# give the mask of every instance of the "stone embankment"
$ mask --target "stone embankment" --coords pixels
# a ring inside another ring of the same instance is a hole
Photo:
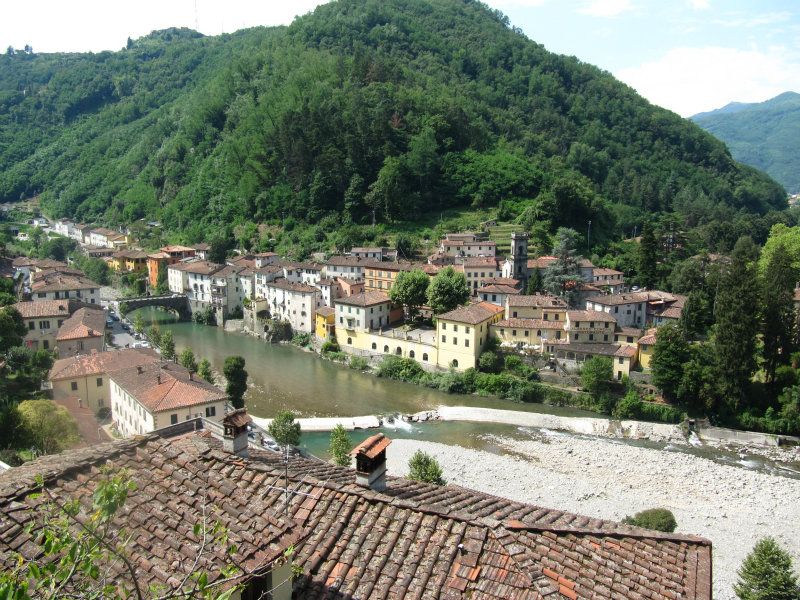
[[[735,466],[724,465],[702,457],[621,443],[602,437],[585,438],[545,430],[524,441],[493,437],[490,441],[504,450],[503,454],[416,440],[395,439],[387,452],[390,474],[405,475],[409,458],[418,449],[433,455],[442,465],[446,479],[451,483],[520,501],[617,521],[646,508],[665,507],[674,513],[678,523],[678,532],[701,535],[713,541],[714,581],[715,599],[734,600],[732,588],[739,565],[758,539],[770,535],[792,554],[796,564],[800,564],[800,538],[797,534],[797,525],[800,521],[800,480],[751,471]]]

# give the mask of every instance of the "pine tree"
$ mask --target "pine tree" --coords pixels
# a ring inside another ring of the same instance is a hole
[[[731,404],[730,408],[737,409],[748,388],[750,379],[755,369],[755,349],[758,326],[757,319],[753,318],[757,313],[757,297],[756,276],[754,260],[754,245],[750,237],[742,237],[737,242],[731,257],[731,263],[720,279],[715,310],[716,327],[714,345],[718,380],[723,397]]]
[[[796,576],[793,572],[791,557],[770,536],[758,541],[750,554],[746,557],[738,571],[738,581],[734,586],[735,593],[742,600],[800,600],[800,590]]]
[[[780,244],[769,259],[761,281],[761,313],[764,367],[767,382],[774,381],[776,368],[781,364],[787,364],[794,349],[795,327],[795,313],[793,301],[793,293],[798,274],[792,263],[791,257],[783,244]]]
[[[556,259],[545,270],[543,281],[543,287],[547,292],[565,298],[571,304],[575,294],[574,287],[581,280],[579,263],[580,257],[576,250],[580,235],[575,231],[568,228],[559,228],[555,235],[555,241],[552,253]]]
[[[531,295],[541,292],[543,284],[541,272],[537,269],[533,269],[529,277],[526,290],[526,294]]]
[[[663,393],[668,400],[675,400],[683,377],[684,367],[690,356],[689,347],[682,329],[675,325],[669,324],[663,326],[658,329],[656,342],[654,347],[651,367],[652,371],[653,382]]]
[[[225,359],[223,369],[223,374],[227,380],[226,393],[235,409],[243,408],[245,404],[243,397],[247,389],[247,382],[248,374],[245,368],[245,359],[240,356],[230,356]]]
[[[652,288],[656,286],[658,279],[658,260],[659,252],[658,243],[652,226],[648,221],[643,226],[641,239],[638,254],[638,278],[641,285],[648,288]]]
[[[689,294],[682,310],[679,321],[679,325],[688,340],[695,339],[706,331],[708,325],[706,316],[709,311],[707,294],[701,290],[692,290]]]

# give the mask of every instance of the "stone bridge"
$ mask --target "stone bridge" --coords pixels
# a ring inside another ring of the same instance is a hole
[[[181,320],[191,318],[191,312],[188,299],[184,294],[168,294],[168,295],[150,296],[146,296],[134,298],[125,298],[118,301],[117,305],[122,304],[126,304],[128,312],[141,308],[151,306],[162,307],[177,312]]]

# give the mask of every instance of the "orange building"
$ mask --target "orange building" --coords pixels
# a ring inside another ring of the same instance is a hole
[[[160,265],[168,266],[176,263],[183,259],[195,256],[195,249],[189,247],[178,245],[171,245],[160,248],[159,252],[147,255],[147,265],[149,285],[153,288],[157,287],[158,283],[158,274]]]

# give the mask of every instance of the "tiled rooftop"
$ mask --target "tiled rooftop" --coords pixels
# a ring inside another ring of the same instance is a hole
[[[106,318],[104,310],[97,308],[81,308],[75,312],[72,316],[65,320],[59,329],[56,337],[57,341],[63,341],[97,337],[102,337],[105,332]]]
[[[103,352],[88,354],[56,360],[47,378],[54,381],[102,374],[137,365],[142,365],[160,361],[160,355],[152,349],[117,349]]]
[[[335,304],[339,304],[365,307],[390,302],[390,299],[387,293],[380,291],[365,291],[348,297],[335,299]]]
[[[470,324],[474,325],[482,322],[504,311],[502,307],[486,302],[480,302],[473,304],[460,307],[446,313],[438,315],[438,319]]]
[[[531,295],[519,295],[507,298],[509,307],[525,307],[548,308],[562,308],[566,309],[567,305],[566,301],[559,297],[543,294],[535,294]]]
[[[20,302],[13,305],[24,319],[48,317],[68,317],[70,313],[69,300],[44,300],[42,301],[34,301]]]
[[[109,375],[112,380],[152,413],[222,401],[227,398],[225,393],[211,384],[190,374],[188,370],[180,365],[170,362],[145,364],[116,371]]]
[[[603,311],[587,310],[571,310],[566,313],[571,322],[595,321],[604,322],[611,322],[616,323],[616,318],[610,314]]]

